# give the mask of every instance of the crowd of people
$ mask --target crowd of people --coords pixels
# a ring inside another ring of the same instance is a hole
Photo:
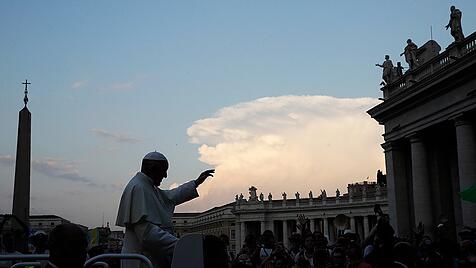
[[[282,242],[278,242],[272,231],[266,229],[259,237],[251,234],[246,236],[243,246],[236,255],[229,252],[229,239],[225,234],[219,237],[208,235],[204,237],[204,261],[205,267],[216,268],[255,268],[259,267],[274,268],[389,268],[397,267],[408,268],[416,267],[433,268],[476,268],[476,229],[467,227],[458,233],[460,243],[451,239],[450,229],[447,222],[443,222],[438,225],[432,238],[424,233],[424,227],[420,224],[414,232],[412,238],[400,238],[396,236],[386,216],[381,216],[369,235],[363,242],[357,234],[347,230],[332,243],[319,231],[311,232],[307,227],[307,220],[301,214],[298,218],[298,232],[292,234],[289,238],[289,248],[285,247]],[[87,236],[80,228],[73,224],[64,224],[56,227],[48,236],[41,232],[32,236],[30,240],[33,246],[31,254],[50,254],[50,261],[44,263],[43,267],[74,268],[83,267],[87,258],[107,252],[106,248],[92,248],[88,250]],[[10,236],[4,236],[2,243],[2,254],[21,254],[13,250]],[[110,267],[120,267],[119,262],[110,261]],[[0,267],[9,267],[12,263],[0,263]]]
[[[425,234],[421,223],[410,238],[400,238],[395,236],[394,230],[391,226],[386,216],[380,217],[368,236],[362,241],[358,235],[348,230],[338,237],[334,243],[330,243],[327,237],[320,232],[312,232],[305,227],[306,219],[300,216],[298,228],[301,232],[292,234],[289,238],[289,248],[285,248],[283,243],[276,242],[274,234],[268,230],[264,231],[259,237],[248,235],[243,246],[235,258],[231,259],[228,266],[239,268],[250,267],[271,267],[278,268],[282,267],[317,268],[388,268],[398,267],[407,268],[419,267],[432,268],[449,267],[472,268],[476,267],[476,229],[466,227],[459,234],[460,242],[458,243],[450,238],[448,222],[443,222],[439,224],[433,238]]]

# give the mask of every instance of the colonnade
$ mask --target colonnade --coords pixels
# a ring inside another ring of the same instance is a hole
[[[423,223],[428,234],[434,229],[441,212],[435,211],[435,202],[441,202],[434,193],[435,192],[430,171],[440,167],[430,165],[428,153],[428,141],[423,133],[416,133],[406,138],[393,142],[384,143],[387,171],[387,195],[391,221],[398,235],[407,235],[419,222]],[[456,225],[463,225],[476,227],[476,204],[460,200],[457,193],[470,187],[476,183],[476,136],[474,123],[462,116],[453,120],[454,134],[456,138],[457,166],[457,183],[449,182],[445,185],[455,185],[451,190],[453,194],[454,215],[445,215],[455,217],[454,221]],[[410,154],[403,146],[410,143]],[[452,180],[451,176],[443,179]],[[441,143],[450,142],[443,139]],[[450,161],[449,155],[446,161]],[[438,189],[444,191],[449,189]],[[411,173],[411,179],[408,178]]]
[[[293,232],[297,231],[295,227],[298,223],[296,219],[278,219],[276,216],[276,219],[268,220],[242,220],[237,222],[235,233],[237,234],[236,239],[236,248],[237,253],[243,245],[246,237],[250,232],[249,225],[257,226],[259,221],[260,230],[259,231],[260,235],[265,230],[271,230],[278,241],[282,241],[285,247],[289,247],[289,238]],[[308,217],[310,225],[309,227],[311,232],[318,231],[322,232],[330,241],[331,244],[337,237],[338,230],[350,229],[351,231],[359,234],[363,240],[363,238],[367,237],[372,227],[370,223],[373,219],[373,226],[375,223],[376,216],[372,215],[358,215],[349,217],[346,226],[336,227],[334,221],[335,217],[325,217],[313,218]],[[279,229],[281,234],[277,234]],[[259,234],[255,233],[253,234],[257,235]]]

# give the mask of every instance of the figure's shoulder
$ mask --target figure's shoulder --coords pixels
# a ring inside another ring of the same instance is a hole
[[[148,179],[144,177],[144,175],[139,172],[133,177],[132,177],[128,183],[125,188],[125,191],[129,191],[136,190],[144,189],[150,186],[147,180]]]

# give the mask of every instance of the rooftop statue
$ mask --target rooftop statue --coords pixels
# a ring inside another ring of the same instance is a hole
[[[241,202],[244,198],[243,194],[241,192],[240,194],[239,199]]]
[[[253,186],[252,185],[249,189],[249,195],[250,193],[249,200],[250,201],[257,201],[258,199],[257,194],[256,192],[257,188]]]
[[[392,82],[392,75],[393,67],[394,67],[392,62],[390,59],[389,55],[385,55],[385,61],[381,64],[374,64],[377,66],[383,68],[383,71],[382,78],[385,82],[386,83],[382,82],[381,85],[383,85],[388,84]]]
[[[399,78],[403,76],[403,71],[404,67],[401,66],[401,62],[397,62],[397,66],[393,68],[396,70],[397,77]]]
[[[239,196],[237,194],[235,197],[235,201],[238,202],[239,198]]]
[[[352,187],[348,187],[348,195],[351,200],[354,196],[353,188]]]
[[[454,6],[450,6],[450,18],[449,22],[446,26],[446,30],[451,29],[451,35],[455,38],[455,42],[459,42],[463,40],[464,38],[464,34],[463,34],[461,21],[462,17],[462,12]]]
[[[282,194],[282,196],[284,201],[288,200],[287,199],[287,195],[284,191]]]
[[[259,198],[260,201],[264,201],[264,197],[263,193],[260,193]]]
[[[313,197],[312,189],[309,193],[309,198],[312,199]]]
[[[297,192],[295,194],[296,199],[299,200],[300,198],[300,194],[301,193]]]
[[[268,201],[272,201],[272,195],[270,192],[268,195]]]
[[[340,196],[340,192],[338,188],[337,187],[336,194],[336,198],[339,198]]]
[[[401,53],[400,56],[405,55],[405,59],[408,64],[409,64],[409,68],[410,70],[413,69],[418,66],[418,62],[417,55],[418,46],[414,43],[413,43],[411,39],[408,39],[407,41],[407,45],[404,49],[404,52]]]
[[[321,197],[322,199],[326,199],[327,197],[326,190],[321,190]]]

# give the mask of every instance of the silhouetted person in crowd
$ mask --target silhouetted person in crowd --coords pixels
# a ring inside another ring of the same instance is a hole
[[[433,268],[445,267],[446,266],[442,266],[442,258],[441,254],[436,251],[434,244],[430,237],[426,236],[424,236],[421,241],[419,246],[418,247],[418,251],[417,255],[418,261],[418,267],[428,268],[432,267]],[[397,256],[394,257],[397,258]]]
[[[342,247],[335,247],[331,254],[331,263],[329,267],[332,268],[345,268],[346,264],[346,260],[345,249]]]
[[[256,237],[252,234],[248,234],[245,238],[245,243],[239,253],[238,253],[236,258],[233,264],[233,267],[259,267],[260,265],[260,248],[258,247]]]
[[[225,243],[219,238],[212,235],[208,235],[204,237],[203,245],[204,257],[204,268],[228,268],[228,258]]]
[[[56,226],[51,232],[49,238],[48,245],[50,252],[50,257],[49,262],[46,267],[49,268],[82,268],[87,258],[87,247],[88,245],[86,233],[81,230],[76,224],[66,223]]]
[[[47,254],[48,252],[47,248],[48,240],[48,235],[43,231],[36,231],[31,237],[31,244],[33,245],[34,249],[32,253],[35,254]]]
[[[391,267],[393,258],[392,254],[393,250],[394,240],[394,230],[390,225],[387,216],[380,216],[377,221],[377,223],[372,229],[369,235],[364,242],[364,247],[372,246],[371,252],[373,259],[372,267]]]
[[[314,239],[312,235],[313,234],[306,234],[303,238],[303,248],[295,257],[294,261],[298,266],[299,267],[314,267]]]
[[[230,247],[229,238],[227,235],[223,234],[222,233],[219,237],[221,241],[222,240],[225,245],[228,258],[228,262],[230,263],[234,260],[235,256],[234,255],[230,250],[229,245]]]
[[[291,257],[293,260],[294,261],[296,256],[301,250],[302,249],[301,244],[302,237],[301,236],[299,233],[293,233],[289,239],[290,244],[289,253]]]
[[[275,245],[275,240],[273,232],[269,230],[265,230],[262,235],[262,246],[260,250],[260,259],[261,263],[273,261],[270,258],[273,252]]]
[[[393,263],[391,267],[398,268],[414,268],[415,266],[416,256],[415,250],[410,243],[406,242],[399,242],[395,244],[393,251],[394,259]]]
[[[0,255],[16,255],[23,254],[15,250],[14,235],[10,233],[8,233],[4,235],[0,245]],[[13,265],[13,261],[0,261],[0,267],[9,267]]]

